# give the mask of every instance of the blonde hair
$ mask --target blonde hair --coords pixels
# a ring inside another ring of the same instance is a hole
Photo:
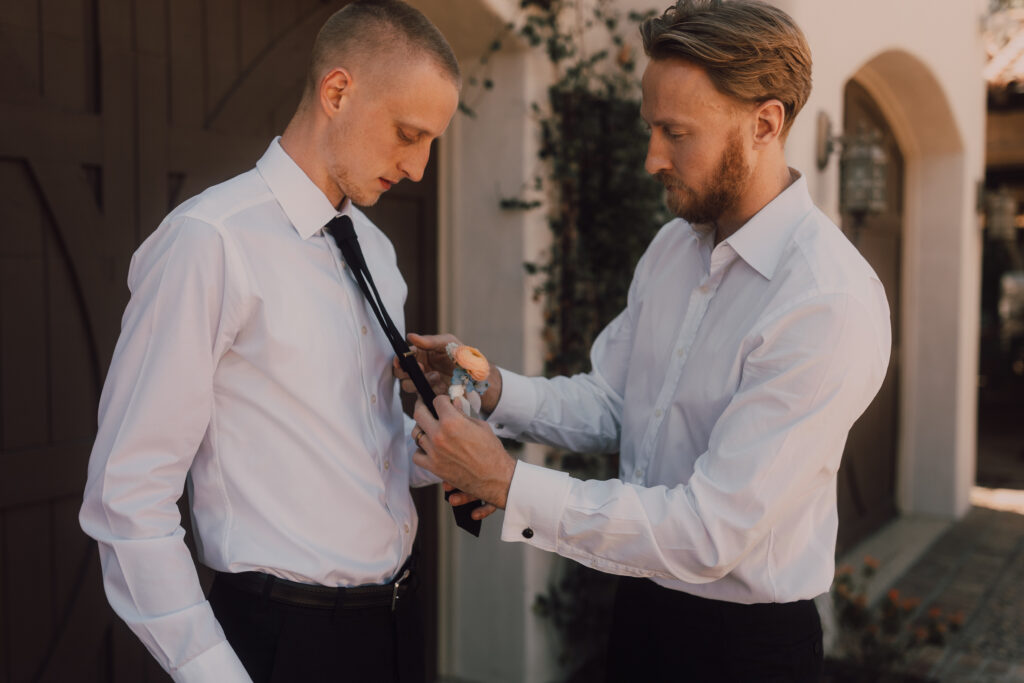
[[[393,57],[404,56],[421,56],[432,60],[458,86],[461,81],[460,68],[449,43],[433,23],[418,10],[399,0],[358,0],[347,5],[330,16],[320,30],[313,45],[306,86],[306,94],[314,92],[324,74],[333,67],[342,65],[347,60],[373,58],[379,60],[384,68],[401,67],[401,60]]]
[[[719,92],[744,102],[754,103],[777,98],[783,105],[786,116],[781,133],[784,137],[811,92],[811,53],[803,33],[787,13],[760,0],[679,0],[660,16],[647,19],[640,27],[645,51],[652,60],[680,58],[702,67]]]

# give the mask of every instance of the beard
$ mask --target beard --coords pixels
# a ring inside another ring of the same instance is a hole
[[[709,182],[704,183],[704,187],[696,190],[687,186],[665,171],[659,172],[656,177],[666,188],[666,204],[673,213],[695,226],[708,225],[711,230],[721,216],[737,203],[745,188],[749,174],[749,168],[743,157],[741,137],[735,129],[730,135]]]

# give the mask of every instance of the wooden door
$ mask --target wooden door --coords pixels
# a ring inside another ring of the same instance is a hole
[[[896,473],[898,430],[900,343],[900,281],[903,178],[903,158],[892,132],[876,103],[862,86],[852,81],[845,86],[844,129],[847,133],[857,130],[862,124],[880,132],[883,146],[888,156],[887,208],[883,213],[866,216],[859,225],[852,215],[842,215],[842,228],[878,274],[886,292],[891,313],[893,344],[890,365],[878,395],[851,430],[839,474],[839,532],[837,548],[840,554],[896,516]]]
[[[0,343],[0,683],[31,681],[131,681],[168,680],[105,602],[96,547],[79,529],[77,517],[95,425],[98,399],[128,294],[125,282],[131,252],[173,206],[210,185],[250,168],[295,111],[314,34],[341,2],[313,0],[0,0]],[[431,329],[436,319],[436,170],[414,189],[403,182],[377,208],[382,228],[396,239],[400,263],[410,283],[410,329]],[[435,539],[434,512],[424,510],[420,537]]]

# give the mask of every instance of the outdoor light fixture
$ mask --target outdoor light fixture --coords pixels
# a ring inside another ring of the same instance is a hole
[[[1004,186],[995,191],[986,193],[986,225],[988,229],[990,238],[1015,242],[1017,238],[1016,231],[1016,223],[1018,203],[1016,197]]]
[[[882,145],[882,137],[880,132],[861,123],[855,133],[832,136],[830,118],[826,112],[822,111],[818,113],[816,154],[818,170],[824,170],[837,143],[842,149],[840,159],[840,211],[852,215],[855,227],[861,225],[868,214],[884,212],[887,206],[887,173],[888,157]]]

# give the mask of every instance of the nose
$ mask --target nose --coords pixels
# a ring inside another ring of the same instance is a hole
[[[409,150],[408,154],[400,161],[399,168],[402,174],[413,182],[418,182],[422,179],[425,168],[428,162],[431,148],[431,144],[428,142],[425,144],[412,146]]]
[[[665,146],[657,131],[653,131],[650,136],[644,165],[645,169],[649,174],[654,175],[661,171],[669,170],[671,167],[671,163],[665,149]]]

